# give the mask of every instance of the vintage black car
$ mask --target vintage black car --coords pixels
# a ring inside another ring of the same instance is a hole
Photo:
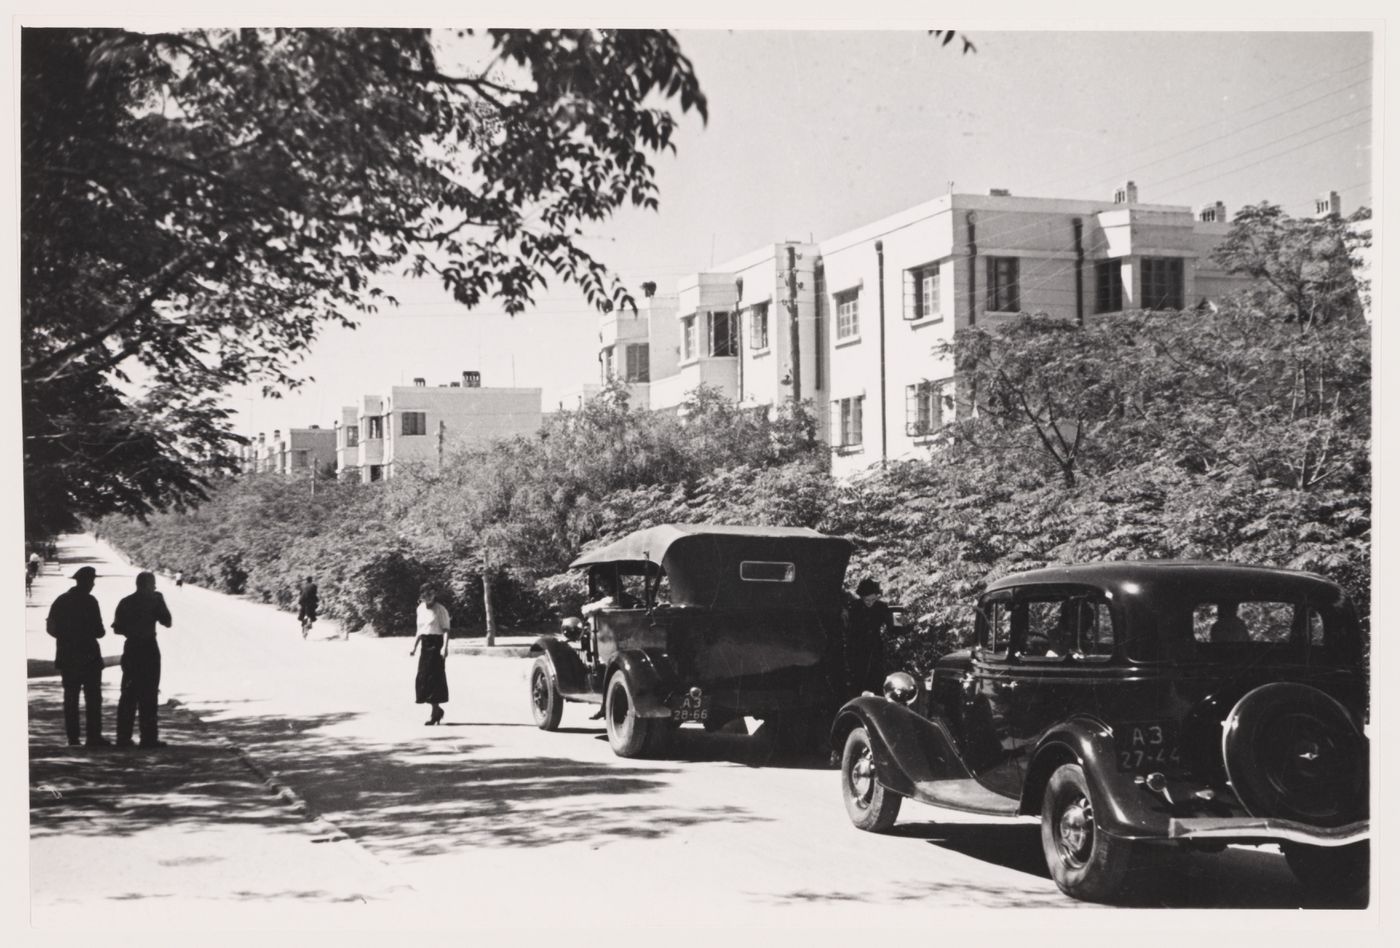
[[[1135,866],[1147,868],[1160,845],[1218,851],[1228,844],[1280,843],[1292,871],[1308,888],[1335,895],[1364,888],[1369,867],[1368,741],[1363,731],[1369,691],[1357,618],[1341,587],[1313,574],[1219,563],[1156,561],[1045,568],[993,582],[976,604],[974,648],[945,656],[923,683],[903,671],[888,676],[884,696],[857,697],[840,709],[831,738],[842,755],[842,787],[847,813],[858,828],[878,832],[891,827],[904,797],[942,807],[988,814],[1040,816],[1042,846],[1051,875],[1063,892],[1085,900],[1108,901],[1122,894]]]
[[[588,569],[591,601],[609,597],[606,605],[591,614],[592,629],[571,622],[563,635],[540,637],[530,650],[538,655],[530,674],[531,703],[536,724],[547,731],[558,728],[564,700],[602,703],[609,741],[618,756],[633,757],[660,753],[680,724],[693,721],[713,730],[743,716],[761,719],[788,743],[821,742],[841,700],[833,676],[833,655],[839,655],[844,573],[853,544],[809,529],[704,525],[663,525],[640,531],[578,557],[570,567]]]

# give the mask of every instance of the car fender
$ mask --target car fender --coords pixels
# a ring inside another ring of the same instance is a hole
[[[881,785],[901,795],[918,797],[917,784],[924,782],[967,776],[945,724],[936,717],[925,717],[906,706],[876,696],[860,696],[848,702],[838,711],[831,733],[832,748],[842,749],[851,731],[858,727],[865,728],[870,741],[877,777]]]
[[[586,694],[590,692],[587,670],[577,653],[567,642],[552,636],[543,636],[535,641],[530,647],[529,654],[534,655],[547,655],[552,665],[556,684],[560,693],[564,695]]]
[[[1112,729],[1095,717],[1084,715],[1070,718],[1049,729],[1037,742],[1029,758],[1023,786],[1019,812],[1040,816],[1045,788],[1053,772],[1061,765],[1077,762],[1083,770],[1094,797],[1094,817],[1096,825],[1111,835],[1128,839],[1166,836],[1170,814],[1165,801],[1135,780],[1136,774],[1119,770]]]
[[[631,690],[636,716],[648,718],[670,718],[671,710],[665,701],[681,686],[664,651],[656,649],[634,649],[618,652],[613,658],[604,685],[604,694],[613,675],[624,674]]]

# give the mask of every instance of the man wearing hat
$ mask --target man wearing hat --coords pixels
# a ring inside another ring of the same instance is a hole
[[[848,602],[844,617],[846,622],[845,655],[848,696],[854,696],[866,691],[881,693],[886,672],[885,668],[883,638],[884,631],[894,623],[890,607],[879,598],[883,590],[873,578],[866,577],[856,587],[855,597]]]
[[[117,746],[132,747],[132,735],[138,712],[140,717],[140,745],[145,748],[158,748],[166,745],[158,737],[157,707],[161,669],[161,655],[156,638],[156,623],[171,627],[172,618],[161,593],[156,590],[156,577],[152,572],[142,571],[136,576],[136,592],[122,599],[116,609],[113,626],[115,632],[126,639],[121,663],[123,674],[117,717]]]
[[[65,728],[69,746],[79,745],[80,741],[78,701],[81,690],[86,710],[86,742],[89,747],[107,746],[110,742],[101,736],[101,680],[103,660],[98,640],[105,634],[99,603],[91,593],[97,574],[92,566],[83,566],[72,575],[76,585],[55,598],[47,617],[46,626],[48,634],[56,639],[55,665],[62,677]]]

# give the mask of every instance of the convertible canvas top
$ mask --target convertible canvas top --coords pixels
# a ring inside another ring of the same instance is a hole
[[[619,566],[655,575],[656,569],[664,570],[670,581],[670,605],[691,607],[839,610],[844,573],[854,545],[848,540],[804,528],[694,524],[667,524],[641,530],[577,557],[571,568]],[[776,568],[785,579],[764,578],[762,572]]]
[[[804,538],[833,541],[848,545],[848,541],[837,539],[808,528],[799,528],[764,526],[739,526],[708,524],[664,524],[632,533],[614,542],[582,554],[571,563],[570,569],[598,563],[648,561],[661,564],[672,544],[683,537],[716,536],[767,538]]]

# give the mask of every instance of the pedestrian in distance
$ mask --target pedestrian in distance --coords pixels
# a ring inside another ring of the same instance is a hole
[[[431,714],[425,725],[439,725],[444,715],[441,705],[447,702],[449,695],[445,667],[445,662],[450,634],[450,617],[444,606],[437,601],[437,591],[430,583],[421,586],[416,617],[416,635],[410,655],[419,654],[415,686],[417,704],[427,703],[431,704]]]
[[[307,576],[299,591],[298,599],[299,611],[298,617],[303,639],[307,638],[310,630],[316,619],[319,606],[318,590],[313,577]]]
[[[144,570],[136,576],[136,591],[118,602],[112,629],[126,638],[121,663],[123,675],[117,715],[117,747],[131,747],[133,730],[139,712],[140,746],[144,748],[159,748],[167,745],[159,739],[157,714],[161,667],[161,655],[157,641],[157,623],[168,628],[172,625],[171,615],[161,593],[156,590],[156,576]]]
[[[885,673],[883,634],[893,623],[893,614],[889,606],[881,599],[882,590],[877,580],[867,577],[857,585],[854,597],[848,601],[843,617],[845,621],[844,655],[847,678],[847,696],[852,697],[868,691],[878,694],[882,691]]]
[[[48,634],[56,639],[55,665],[62,676],[64,719],[68,745],[75,746],[80,743],[79,715],[78,704],[81,691],[86,713],[86,744],[90,747],[108,746],[109,742],[101,735],[101,677],[104,664],[98,640],[106,634],[98,601],[92,594],[97,574],[92,566],[83,566],[72,574],[75,586],[56,597],[45,620]]]
[[[182,588],[184,583],[184,576],[182,571],[178,571],[175,575],[175,584],[177,588]]]

